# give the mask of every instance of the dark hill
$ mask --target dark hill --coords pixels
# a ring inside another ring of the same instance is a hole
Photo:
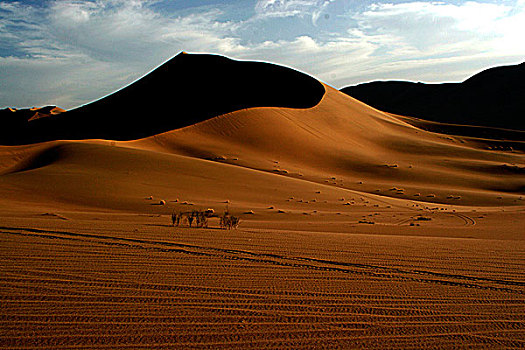
[[[8,122],[2,114],[2,124],[12,126],[0,134],[0,144],[21,144],[60,139],[82,139],[93,138],[123,140],[130,140],[149,136],[194,124],[222,114],[246,108],[269,106],[273,107],[310,108],[319,103],[325,92],[324,86],[314,78],[289,68],[267,63],[238,61],[215,55],[181,53],[134,83],[110,95],[71,111],[36,120]]]
[[[435,121],[456,124],[467,124],[479,126],[487,126],[510,129],[525,130],[525,63],[517,65],[497,67],[486,70],[460,83],[428,84],[399,81],[380,81],[345,87],[341,91],[380,110],[392,113]]]
[[[35,107],[22,109],[10,108],[0,109],[0,140],[7,141],[15,140],[27,131],[28,125],[35,123],[36,120],[41,118],[56,117],[57,115],[65,112],[65,110],[55,106],[47,106],[39,108]],[[14,142],[5,142],[9,144]]]

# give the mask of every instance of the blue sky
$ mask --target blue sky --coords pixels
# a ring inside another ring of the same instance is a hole
[[[52,104],[71,108],[101,97],[139,78],[180,51],[215,53],[238,59],[269,61],[299,69],[337,88],[352,84],[380,79],[399,79],[430,82],[459,81],[487,67],[525,61],[525,0],[424,1],[322,0],[142,0],[46,1],[0,1],[0,107],[11,106],[22,107]]]

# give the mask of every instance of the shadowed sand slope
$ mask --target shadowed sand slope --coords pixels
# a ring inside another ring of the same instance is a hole
[[[43,118],[48,118],[50,117],[55,118],[60,114],[67,111],[55,106],[47,106],[40,108],[35,107],[26,109],[6,108],[0,110],[0,144],[12,144],[25,143],[24,141],[29,139],[28,134],[28,126],[36,123],[36,120]]]
[[[523,100],[525,93],[525,63],[517,65],[492,68],[484,71],[472,77],[461,83],[427,84],[398,81],[380,81],[345,87],[341,91],[370,105],[384,111],[440,122],[489,126],[510,129],[525,130],[525,104]]]
[[[497,148],[496,143],[501,142],[500,150],[512,150],[515,148],[524,151],[525,149],[525,131],[499,128],[468,125],[453,124],[449,123],[435,122],[418,118],[391,114],[393,116],[421,129],[437,133],[470,137],[471,140],[477,140],[481,142],[487,141],[487,150],[492,144]]]
[[[0,144],[18,144],[61,139],[78,139],[97,138],[121,140],[128,140],[152,135],[189,125],[229,112],[245,108],[266,106],[300,108],[308,108],[316,105],[324,94],[323,86],[315,79],[297,71],[268,63],[235,61],[222,56],[181,53],[146,76],[121,90],[99,100],[66,113],[25,123],[17,129],[1,135]]]

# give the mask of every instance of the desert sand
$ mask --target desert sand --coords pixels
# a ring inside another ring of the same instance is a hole
[[[177,120],[165,122],[157,115],[150,118],[157,123],[151,130],[163,130],[132,138],[145,130],[113,134],[114,125],[99,133],[115,135],[114,139],[84,137],[91,127],[71,137],[45,140],[36,128],[27,144],[0,146],[0,181],[1,347],[6,349],[123,348],[210,348],[238,349],[391,348],[521,348],[525,346],[525,162],[522,133],[509,131],[495,141],[481,131],[458,134],[461,128],[443,124],[439,133],[430,131],[423,120],[385,113],[364,104],[327,85],[316,82],[305,87],[312,95],[289,104],[265,97],[238,109],[226,104],[227,112],[215,115],[206,103],[205,94],[200,96],[208,111],[202,114],[194,103],[195,113],[187,119],[175,112],[163,117]],[[219,214],[226,210],[242,218],[237,230],[220,230],[218,218],[210,218],[209,228],[171,227],[171,213],[213,208]],[[71,111],[37,119],[38,125],[57,126],[63,118],[88,118],[89,112]],[[149,118],[146,99],[114,118]],[[93,116],[94,121],[109,117],[99,110]],[[296,72],[284,79],[292,84]],[[318,85],[324,90],[317,99]]]

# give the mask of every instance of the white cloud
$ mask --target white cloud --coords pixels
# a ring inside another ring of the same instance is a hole
[[[59,3],[54,3],[52,16],[56,22],[66,27],[70,27],[87,22],[97,9],[97,5],[93,3],[86,2],[82,3],[78,2],[61,2]]]
[[[377,4],[370,6],[369,10],[354,16],[363,32],[372,38],[378,38],[388,47],[410,47],[417,50],[426,55],[438,53],[454,52],[458,49],[482,51],[495,51],[498,42],[514,36],[523,28],[523,17],[525,10],[523,5],[512,7],[507,5],[469,1],[462,4],[457,5],[440,2],[413,2],[394,4]],[[514,47],[514,52],[519,51],[524,52],[525,44],[520,48]]]
[[[314,25],[322,12],[327,5],[328,5],[335,0],[258,0],[255,6],[255,10],[259,18],[270,17],[281,17],[304,16],[310,16]]]

